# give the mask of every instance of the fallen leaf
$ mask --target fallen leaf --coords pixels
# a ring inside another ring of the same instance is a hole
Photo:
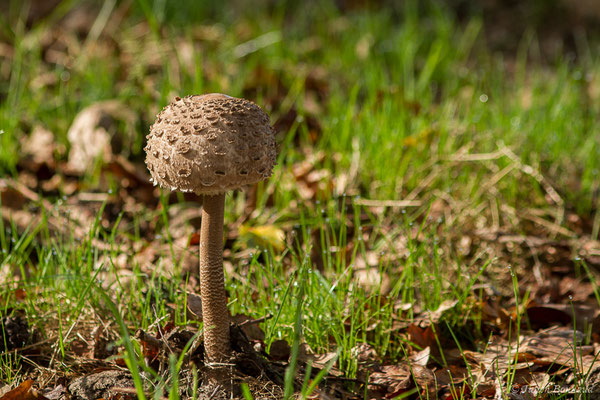
[[[550,315],[559,315],[554,313],[557,311],[567,315],[560,316],[560,319],[553,321],[559,323],[570,324],[574,318],[577,326],[585,326],[588,324],[593,322],[596,317],[600,316],[600,310],[596,307],[583,304],[545,304],[539,307],[543,310],[550,309],[553,311],[549,311]],[[532,304],[527,310],[529,315],[529,309],[539,306]]]
[[[240,239],[248,248],[257,247],[269,249],[270,248],[279,252],[283,251],[285,247],[285,233],[279,228],[274,225],[265,225],[253,227],[245,225],[241,225],[239,228]]]
[[[29,342],[31,335],[30,328],[25,314],[21,311],[8,309],[4,311],[6,315],[0,315],[0,353],[9,350],[18,349],[24,346]]]
[[[276,340],[271,344],[270,348],[269,355],[272,360],[280,361],[284,361],[288,360],[290,355],[291,349],[287,341],[282,339],[280,340]]]
[[[201,296],[190,292],[186,292],[187,302],[187,309],[197,321],[202,321],[203,316],[202,311],[202,305]]]
[[[377,353],[373,346],[365,343],[362,343],[355,346],[351,349],[351,354],[354,359],[356,359],[359,364],[364,364],[375,363],[379,358]]]
[[[436,394],[439,389],[439,385],[436,380],[435,374],[429,369],[420,365],[416,364],[410,364],[411,374],[412,378],[420,389],[427,392],[424,397],[427,398],[435,398]]]
[[[456,386],[458,385],[453,385],[453,386],[449,388],[449,393],[445,396],[447,397],[443,397],[444,400],[461,400],[467,398],[471,391],[468,385]]]
[[[29,136],[24,139],[22,143],[22,152],[25,156],[30,157],[34,164],[41,164],[46,163],[49,165],[54,165],[54,158],[55,140],[52,132],[40,126],[35,126]]]
[[[242,331],[245,333],[249,340],[254,341],[264,341],[265,337],[265,333],[263,331],[260,327],[258,323],[245,323],[245,322],[254,320],[253,318],[247,315],[243,314],[239,314],[232,316],[232,322],[241,326]]]
[[[583,338],[582,332],[574,332],[572,328],[562,328],[560,329],[550,329],[539,333],[535,336],[524,338],[519,347],[519,351],[529,353],[537,357],[533,362],[538,365],[561,365],[582,373],[590,373],[600,368],[600,362],[594,355],[594,346],[590,346],[580,345]]]
[[[408,389],[411,385],[411,372],[408,364],[403,363],[396,365],[389,365],[381,367],[381,372],[376,372],[370,375],[369,380],[370,384],[385,387],[388,393],[395,393],[402,390]],[[372,389],[376,389],[376,387],[371,387]]]
[[[436,370],[434,374],[435,374],[437,382],[441,385],[449,385],[451,384],[456,385],[461,383],[465,381],[469,376],[469,371],[467,368],[455,365],[448,365],[448,367],[446,368]]]
[[[69,391],[74,398],[93,399],[98,399],[102,398],[109,399],[114,398],[111,392],[113,388],[125,388],[134,386],[133,380],[129,372],[118,370],[107,370],[99,372],[81,376],[72,380],[68,386]]]
[[[49,400],[39,392],[32,388],[33,384],[33,380],[27,380],[22,382],[18,387],[8,392],[1,397],[0,400]]]
[[[292,167],[292,171],[294,182],[291,183],[291,187],[297,190],[301,198],[305,200],[313,200],[319,198],[329,198],[335,187],[334,178],[330,170],[323,168],[318,168],[319,165],[323,163],[326,157],[325,153],[321,151],[314,153],[308,151],[304,160],[296,164]]]
[[[407,329],[407,332],[411,341],[416,344],[419,348],[423,349],[429,347],[437,347],[437,342],[435,333],[432,327],[430,326],[423,328],[415,324],[410,324]]]
[[[459,300],[444,300],[435,311],[428,311],[427,313],[429,321],[433,324],[437,324],[440,320],[443,314],[447,311],[455,307]]]
[[[111,142],[115,142],[116,128],[115,120],[124,120],[132,130],[136,119],[135,114],[120,102],[115,100],[109,100],[90,105],[82,110],[75,118],[68,132],[68,137],[71,147],[68,164],[69,169],[76,173],[82,173],[89,169],[97,157],[101,156],[107,160],[110,158],[113,153],[117,154],[119,149],[112,149]]]
[[[413,364],[419,365],[425,367],[428,363],[431,351],[430,346],[426,347],[422,350],[413,354],[409,357],[409,361]]]
[[[61,384],[49,391],[45,391],[44,396],[49,400],[58,400],[65,397],[65,396],[67,392],[66,387]]]
[[[327,368],[328,364],[334,360],[338,358],[338,353],[332,352],[321,354],[312,354],[310,347],[306,344],[301,344],[299,348],[298,359],[303,362],[308,364],[310,362],[314,368],[323,369]],[[334,367],[330,367],[329,374],[335,376],[341,376],[344,374],[340,370]]]
[[[548,306],[534,306],[527,308],[526,313],[529,321],[534,329],[546,328],[557,323],[563,325],[569,324],[573,318],[564,311]]]
[[[368,292],[373,292],[382,295],[386,295],[392,290],[392,282],[387,273],[383,272],[377,267],[366,267],[368,268],[353,269],[353,275],[361,287]]]
[[[139,340],[142,346],[142,353],[145,358],[150,363],[154,361],[158,358],[161,348],[161,343],[159,339],[152,335],[147,333],[140,329],[136,334],[136,336]]]

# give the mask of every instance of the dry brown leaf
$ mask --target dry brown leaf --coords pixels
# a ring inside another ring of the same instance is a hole
[[[22,382],[18,387],[8,392],[1,397],[0,396],[0,400],[49,400],[32,387],[34,382],[31,380],[27,380]]]
[[[47,129],[41,126],[35,126],[29,136],[24,139],[22,143],[22,153],[26,156],[31,157],[31,160],[36,164],[41,164],[46,163],[50,165],[54,164],[54,159],[55,141],[53,133]]]
[[[575,304],[585,302],[594,295],[594,285],[590,282],[582,279],[569,276],[564,276],[559,282],[559,291],[561,296],[565,299],[571,299]]]
[[[61,384],[60,384],[51,390],[44,393],[45,397],[49,400],[58,400],[62,398],[65,398],[65,396],[67,392],[66,387]]]
[[[485,352],[476,352],[464,349],[463,353],[468,362],[473,363],[477,369],[481,371],[483,376],[489,373],[495,376],[500,376],[506,372],[509,368],[517,369],[524,368],[528,368],[534,363],[530,362],[522,362],[515,365],[512,361],[516,354],[517,348],[515,344],[511,345],[507,342],[496,340],[486,347]],[[524,349],[518,348],[522,351]]]
[[[427,326],[423,328],[415,324],[410,324],[407,329],[407,332],[411,341],[416,344],[419,348],[423,349],[429,347],[437,348],[437,342],[435,332],[431,326]]]
[[[467,368],[455,365],[449,365],[447,368],[436,370],[434,374],[439,385],[448,385],[452,384],[455,385],[459,384],[465,381],[469,376],[469,371]]]
[[[276,340],[271,344],[270,348],[269,355],[272,360],[280,361],[284,361],[288,360],[290,355],[291,349],[287,341],[282,339],[280,340]]]
[[[426,367],[429,360],[430,355],[431,351],[430,346],[426,347],[422,350],[415,353],[409,356],[409,360],[412,366],[413,365],[418,365],[424,367]]]
[[[397,365],[389,365],[381,367],[381,372],[376,372],[370,375],[369,381],[371,384],[380,386],[386,388],[388,393],[395,393],[401,390],[408,389],[411,385],[411,371],[407,364],[402,363]],[[372,388],[376,390],[376,387]]]
[[[564,366],[585,374],[592,372],[600,368],[600,361],[595,359],[593,346],[584,346],[580,344],[583,335],[579,332],[574,332],[572,328],[563,328],[559,329],[552,329],[544,331],[533,337],[527,337],[523,339],[519,349],[520,351],[529,353],[537,357],[534,362],[539,365],[555,365]]]
[[[299,348],[298,357],[301,362],[308,363],[310,362],[314,368],[325,369],[331,361],[336,359],[338,355],[334,352],[332,352],[321,354],[313,354],[310,348],[307,344],[301,344]],[[329,369],[329,374],[335,376],[341,376],[344,374],[338,369],[334,367]]]
[[[379,356],[373,346],[365,343],[362,343],[355,346],[351,349],[351,353],[353,357],[357,360],[359,364],[368,364],[377,362],[379,360]]]
[[[367,267],[353,270],[353,274],[362,288],[368,292],[374,292],[381,295],[387,295],[392,290],[392,284],[388,274],[387,274],[376,267]]]
[[[307,150],[307,155],[305,160],[296,164],[292,168],[293,179],[296,181],[292,184],[298,192],[301,198],[305,200],[313,200],[321,197],[326,198],[330,197],[335,186],[331,170],[316,167],[325,160],[326,154],[320,151],[316,153],[311,152]]]
[[[74,120],[68,132],[68,137],[71,147],[68,165],[70,170],[77,173],[83,173],[91,166],[97,157],[101,156],[107,161],[113,153],[111,146],[111,142],[116,132],[115,120],[123,120],[132,127],[135,122],[136,117],[134,113],[121,103],[115,100],[110,100],[93,104],[80,111]]]
[[[410,364],[411,371],[412,373],[412,377],[417,385],[420,389],[427,392],[424,398],[436,398],[436,393],[440,390],[440,386],[436,379],[435,374],[429,369],[420,365],[416,364]]]
[[[444,312],[445,312],[455,307],[459,300],[444,300],[435,311],[427,311],[428,321],[433,324],[437,324],[440,320]]]
[[[202,310],[202,303],[200,295],[194,294],[196,293],[187,292],[186,296],[187,298],[187,309],[192,315],[194,319],[201,321],[203,317]]]
[[[254,341],[264,341],[265,337],[265,333],[263,331],[257,323],[247,323],[255,320],[252,317],[244,314],[239,314],[232,316],[232,321],[236,324],[241,325],[241,330],[245,333],[249,340]]]
[[[117,370],[107,370],[82,376],[76,378],[71,381],[68,386],[69,391],[75,398],[96,399],[104,398],[108,399],[112,398],[111,393],[112,388],[119,387],[133,387],[133,380],[129,372]]]
[[[539,329],[540,328],[546,328],[557,323],[563,325],[569,324],[572,320],[570,315],[563,311],[545,304],[544,306],[538,306],[528,307],[526,311],[527,316],[532,327]]]
[[[387,394],[384,398],[394,398],[403,393],[412,386],[414,382],[421,391],[426,391],[425,397],[434,398],[440,387],[433,372],[426,368],[416,364],[410,364],[406,362],[402,362],[396,365],[383,366],[380,372],[372,373],[368,381],[373,384],[370,389],[377,389],[376,385],[387,389]]]

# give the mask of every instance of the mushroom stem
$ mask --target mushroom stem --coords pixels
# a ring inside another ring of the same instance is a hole
[[[200,271],[202,308],[204,331],[204,339],[207,361],[211,363],[222,363],[229,359],[230,353],[229,317],[224,282],[223,259],[223,232],[225,193],[212,196],[205,195],[203,201],[202,217],[200,241]]]

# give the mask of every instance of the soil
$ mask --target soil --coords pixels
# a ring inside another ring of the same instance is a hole
[[[217,385],[207,384],[207,370],[203,362],[203,348],[201,344],[198,348],[188,350],[188,363],[182,367],[179,377],[179,394],[181,398],[193,397],[194,387],[197,386],[197,399],[243,399],[241,384],[245,382],[255,399],[279,399],[283,397],[283,368],[271,363],[255,350],[249,340],[240,327],[232,324],[231,328],[232,356],[222,384]],[[89,374],[76,378],[67,386],[73,400],[115,399],[133,399],[137,398],[133,379],[129,371],[122,369],[116,370],[112,369]],[[154,356],[153,367],[162,370],[169,365],[159,365],[168,362],[169,356],[164,352],[172,352],[176,354],[184,349],[187,342],[184,338],[191,339],[195,333],[188,331],[175,331],[166,338],[166,345],[160,345],[163,341],[146,333],[137,335],[146,348],[160,346],[159,354]],[[197,368],[199,382],[195,383],[192,365]],[[151,388],[145,388],[149,393]]]

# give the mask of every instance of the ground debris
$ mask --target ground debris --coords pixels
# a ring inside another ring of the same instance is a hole
[[[115,100],[109,100],[90,105],[79,113],[74,120],[67,134],[71,145],[71,150],[69,154],[69,169],[77,173],[82,173],[89,169],[96,158],[101,156],[108,162],[111,156],[120,152],[120,148],[125,140],[117,135],[116,121],[121,120],[125,122],[131,131],[136,120],[136,115],[123,104]]]
[[[30,332],[29,325],[25,316],[19,312],[15,312],[10,315],[2,316],[0,320],[0,352],[8,351],[21,348],[29,342],[31,334]]]
[[[134,387],[132,375],[127,371],[119,370],[107,370],[82,376],[75,379],[68,385],[68,389],[72,396],[72,400],[94,400],[102,398],[107,399],[117,399],[118,394],[111,390],[116,387],[122,388],[125,387]],[[128,395],[125,399],[135,399],[137,396]]]
[[[16,388],[4,394],[0,399],[1,400],[49,400],[33,387],[34,381],[32,380],[25,380]]]

